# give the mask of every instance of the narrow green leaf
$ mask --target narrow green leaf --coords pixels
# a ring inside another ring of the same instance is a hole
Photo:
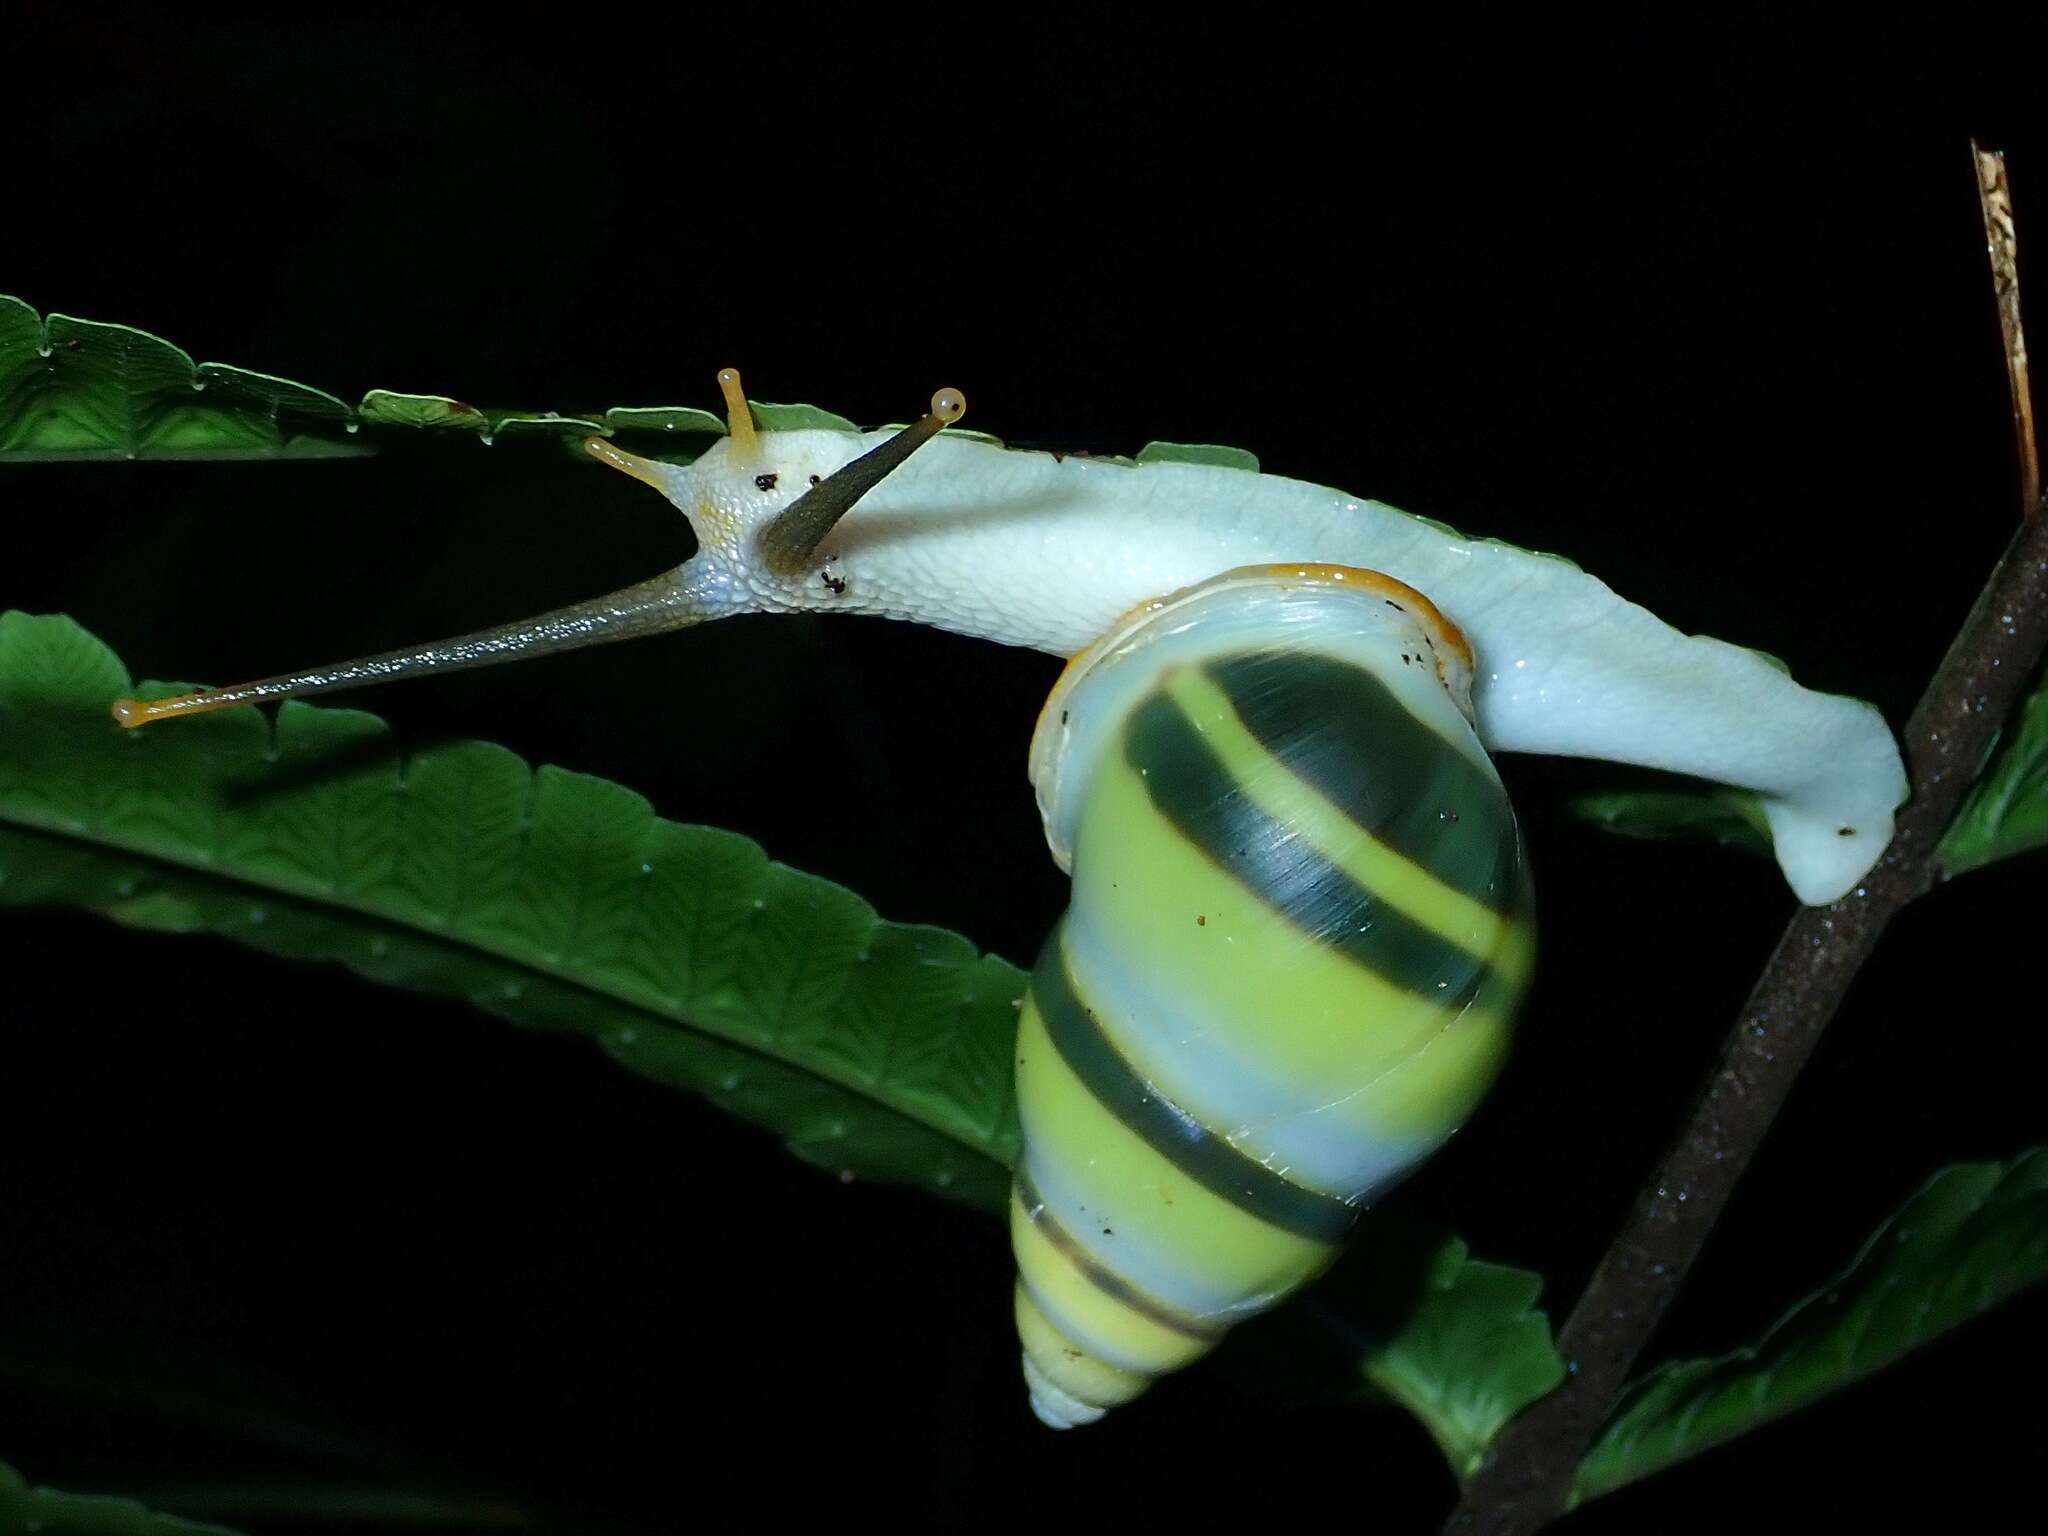
[[[1227,446],[1153,441],[1143,446],[1135,456],[1137,464],[1166,463],[1181,463],[1238,469],[1254,473],[1259,471],[1260,463],[1256,455],[1247,450]]]
[[[2009,725],[1993,756],[1937,850],[1937,860],[1949,877],[2048,845],[2048,677],[2035,692],[2025,703],[2017,719]]]
[[[46,321],[18,299],[0,295],[0,453],[27,459],[206,457],[334,457],[367,451],[349,432],[354,416],[341,401],[318,390],[219,364],[195,365],[188,353],[135,328],[51,314]]]
[[[1437,1443],[1455,1476],[1468,1476],[1503,1423],[1564,1380],[1565,1372],[1544,1313],[1535,1307],[1543,1282],[1534,1272],[1473,1260],[1462,1240],[1390,1208],[1367,1212],[1349,1248],[1331,1272],[1295,1303],[1240,1330],[1223,1351],[1222,1365],[1263,1394],[1310,1402],[1394,1401],[1415,1415]]]
[[[575,440],[592,433],[607,433],[606,420],[591,416],[569,415],[554,411],[530,411],[482,408],[443,397],[373,390],[366,394],[357,413],[360,421],[373,425],[429,430],[469,431],[487,444],[502,434],[535,433]],[[652,416],[674,417],[675,411],[641,413]]]
[[[1568,802],[1571,813],[1612,833],[1640,839],[1701,839],[1769,856],[1772,844],[1757,796],[1737,789],[1713,790],[1653,790],[1598,793],[1574,796]]]
[[[489,421],[480,409],[464,402],[443,397],[372,389],[362,399],[359,409],[360,420],[370,424],[436,431],[454,429],[483,434],[489,430]]]
[[[136,1338],[112,1327],[88,1339],[36,1333],[24,1349],[0,1346],[0,1373],[10,1408],[31,1405],[57,1423],[92,1425],[112,1414],[172,1435],[190,1448],[174,1468],[139,1462],[124,1472],[99,1475],[148,1507],[183,1517],[264,1524],[330,1523],[347,1530],[386,1525],[484,1531],[545,1524],[545,1517],[504,1495],[418,1458],[386,1435],[299,1400],[297,1392],[238,1361],[223,1360],[200,1343],[169,1345],[154,1337],[141,1349]]]
[[[712,412],[694,407],[614,407],[604,413],[605,426],[612,432],[694,435],[713,438],[726,435],[727,426],[723,418]]]
[[[1600,1495],[1756,1429],[1863,1378],[2048,1276],[2048,1148],[2034,1148],[2008,1164],[1957,1164],[1941,1170],[1876,1230],[1850,1265],[1828,1286],[1798,1303],[1755,1344],[1720,1358],[1672,1361],[1632,1385],[1579,1469],[1574,1486],[1575,1503]]]
[[[161,1514],[132,1499],[69,1493],[30,1485],[17,1471],[0,1463],[0,1536],[147,1536],[238,1536],[228,1527]]]
[[[316,458],[374,453],[375,441],[362,428],[468,432],[487,444],[504,435],[554,434],[570,444],[590,433],[625,435],[651,450],[686,461],[727,429],[721,417],[696,407],[615,407],[597,413],[481,407],[447,396],[372,389],[355,408],[328,392],[222,363],[196,364],[184,350],[139,328],[40,313],[18,298],[0,294],[0,455],[18,460]],[[814,406],[751,402],[756,419],[765,430],[858,430],[850,420]]]
[[[855,423],[840,415],[814,406],[799,404],[783,404],[750,400],[749,404],[757,425],[763,431],[823,430],[846,432],[855,432],[859,430]]]
[[[313,1474],[249,1474],[211,1479],[186,1477],[138,1486],[134,1492],[141,1503],[157,1508],[182,1511],[185,1519],[219,1516],[261,1524],[326,1525],[343,1532],[383,1527],[450,1530],[471,1533],[520,1530],[536,1524],[536,1517],[512,1501],[424,1487],[387,1486]]]
[[[1000,449],[1007,446],[1005,440],[992,433],[953,426],[946,429],[946,435],[950,438],[970,440]]]
[[[1542,1277],[1532,1272],[1472,1259],[1463,1241],[1448,1237],[1431,1256],[1419,1301],[1400,1328],[1361,1363],[1366,1380],[1414,1413],[1428,1429],[1458,1477],[1470,1475],[1501,1425],[1562,1382],[1566,1369],[1553,1344],[1547,1316],[1534,1306],[1542,1289]]]
[[[22,459],[137,458],[302,458],[348,456],[375,452],[375,432],[385,429],[466,433],[487,444],[504,435],[557,435],[572,449],[584,434],[623,436],[640,450],[686,462],[727,431],[724,419],[710,411],[688,406],[614,407],[595,413],[480,407],[455,397],[373,389],[353,409],[331,393],[216,362],[195,365],[187,352],[136,327],[42,315],[20,299],[0,294],[0,456]],[[842,415],[810,405],[749,401],[754,420],[764,430],[857,432],[857,424]],[[1134,460],[1100,456],[1122,463],[1183,462],[1258,471],[1257,457],[1240,448],[1153,442]],[[956,427],[952,434],[1003,447],[1000,438]]]
[[[641,796],[599,779],[527,763],[497,745],[461,740],[402,754],[381,721],[365,713],[287,703],[272,728],[259,712],[241,709],[126,733],[106,713],[129,679],[113,653],[68,619],[0,614],[0,905],[67,903],[150,929],[216,933],[283,956],[339,962],[374,980],[468,1000],[515,1023],[590,1036],[630,1070],[691,1090],[780,1135],[800,1157],[843,1175],[917,1183],[987,1209],[1002,1207],[1018,1136],[1008,1067],[1024,973],[946,931],[884,922],[853,892],[771,862],[746,838],[658,819]]]

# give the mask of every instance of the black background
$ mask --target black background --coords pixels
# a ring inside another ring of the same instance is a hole
[[[199,22],[116,7],[11,32],[0,287],[43,309],[142,325],[192,351],[355,395],[375,386],[544,408],[715,402],[714,369],[737,362],[756,395],[901,420],[943,382],[967,390],[974,425],[1017,442],[1125,452],[1152,438],[1249,446],[1267,466],[1575,559],[1677,624],[1775,651],[1815,686],[1867,696],[1901,722],[2013,522],[2012,444],[1966,138],[2011,150],[2025,251],[2048,264],[2048,136],[2026,47],[1994,29],[1526,29],[1454,20],[1429,41],[1277,15],[988,25],[957,8],[858,26],[723,9],[652,24],[503,5],[465,20],[357,14]],[[570,1529],[766,1528],[856,1518],[897,1525],[1341,1522],[1429,1530],[1452,1494],[1433,1447],[1402,1415],[1270,1402],[1223,1368],[1198,1368],[1091,1431],[1055,1438],[1027,1416],[1008,1315],[1011,1257],[997,1224],[902,1190],[835,1184],[695,1102],[619,1073],[594,1051],[306,966],[40,912],[7,918],[0,1068],[0,1455],[62,1487],[142,1487],[276,1466],[280,1404],[387,1475],[501,1490]],[[360,697],[410,738],[473,734],[638,788],[666,815],[738,828],[789,862],[1025,962],[1063,901],[1021,772],[1030,721],[1058,663],[899,626],[760,619]],[[144,674],[223,681],[463,630],[624,585],[687,552],[681,520],[641,488],[555,453],[452,444],[357,464],[20,467],[6,474],[0,606],[70,611]],[[1495,1259],[1540,1269],[1561,1316],[1683,1105],[1792,904],[1773,870],[1729,851],[1615,842],[1565,819],[1564,796],[1614,782],[1598,764],[1508,759],[1543,897],[1543,973],[1507,1078],[1454,1147],[1392,1198]],[[1660,1352],[1713,1353],[1754,1335],[1941,1162],[2012,1155],[2041,1138],[2038,856],[1939,893],[1901,921],[1826,1042],[1658,1343]],[[1771,1528],[1979,1511],[2032,1493],[2041,1467],[2043,1298],[2034,1296],[1800,1418],[1585,1510],[1576,1530]],[[266,1408],[195,1426],[139,1382]]]

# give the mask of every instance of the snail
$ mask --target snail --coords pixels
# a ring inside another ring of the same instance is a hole
[[[1453,1134],[1497,1073],[1535,956],[1531,883],[1515,818],[1488,752],[1513,750],[1599,757],[1685,773],[1754,791],[1794,894],[1812,904],[1843,896],[1883,853],[1906,782],[1895,742],[1871,705],[1804,689],[1761,653],[1676,631],[1567,561],[1459,534],[1368,500],[1226,463],[1147,456],[1139,463],[1014,450],[947,428],[965,413],[960,392],[942,389],[916,424],[883,433],[758,430],[733,369],[720,372],[730,434],[686,466],[642,457],[593,436],[588,453],[663,492],[693,525],[699,552],[675,570],[602,598],[467,636],[171,700],[114,702],[122,725],[518,658],[755,612],[836,611],[898,617],[1071,658],[1038,719],[1028,763],[1050,850],[1074,883],[1022,1001],[1016,1067],[1023,1148],[1011,1204],[1016,1320],[1032,1409],[1056,1429],[1088,1422],[1211,1349],[1230,1326],[1281,1301],[1327,1265],[1361,1208]]]

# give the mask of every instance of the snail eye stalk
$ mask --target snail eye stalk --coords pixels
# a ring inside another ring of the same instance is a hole
[[[958,389],[944,388],[934,394],[927,414],[808,490],[767,525],[761,535],[761,547],[771,563],[785,571],[799,570],[807,564],[826,535],[857,501],[938,432],[965,416],[966,398]]]

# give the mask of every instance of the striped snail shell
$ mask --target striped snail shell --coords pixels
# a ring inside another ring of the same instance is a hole
[[[1032,773],[1055,857],[1073,873],[1072,903],[1046,943],[1023,1006],[1016,1074],[1025,1148],[1012,1199],[1017,1320],[1033,1410],[1054,1428],[1087,1423],[1213,1347],[1229,1326],[1276,1303],[1325,1268],[1365,1202],[1400,1178],[1455,1130],[1497,1073],[1534,950],[1528,877],[1513,811],[1469,718],[1470,655],[1461,636],[1420,593],[1379,574],[1325,566],[1234,570],[1136,612],[1071,664],[1049,698],[1032,745]]]

